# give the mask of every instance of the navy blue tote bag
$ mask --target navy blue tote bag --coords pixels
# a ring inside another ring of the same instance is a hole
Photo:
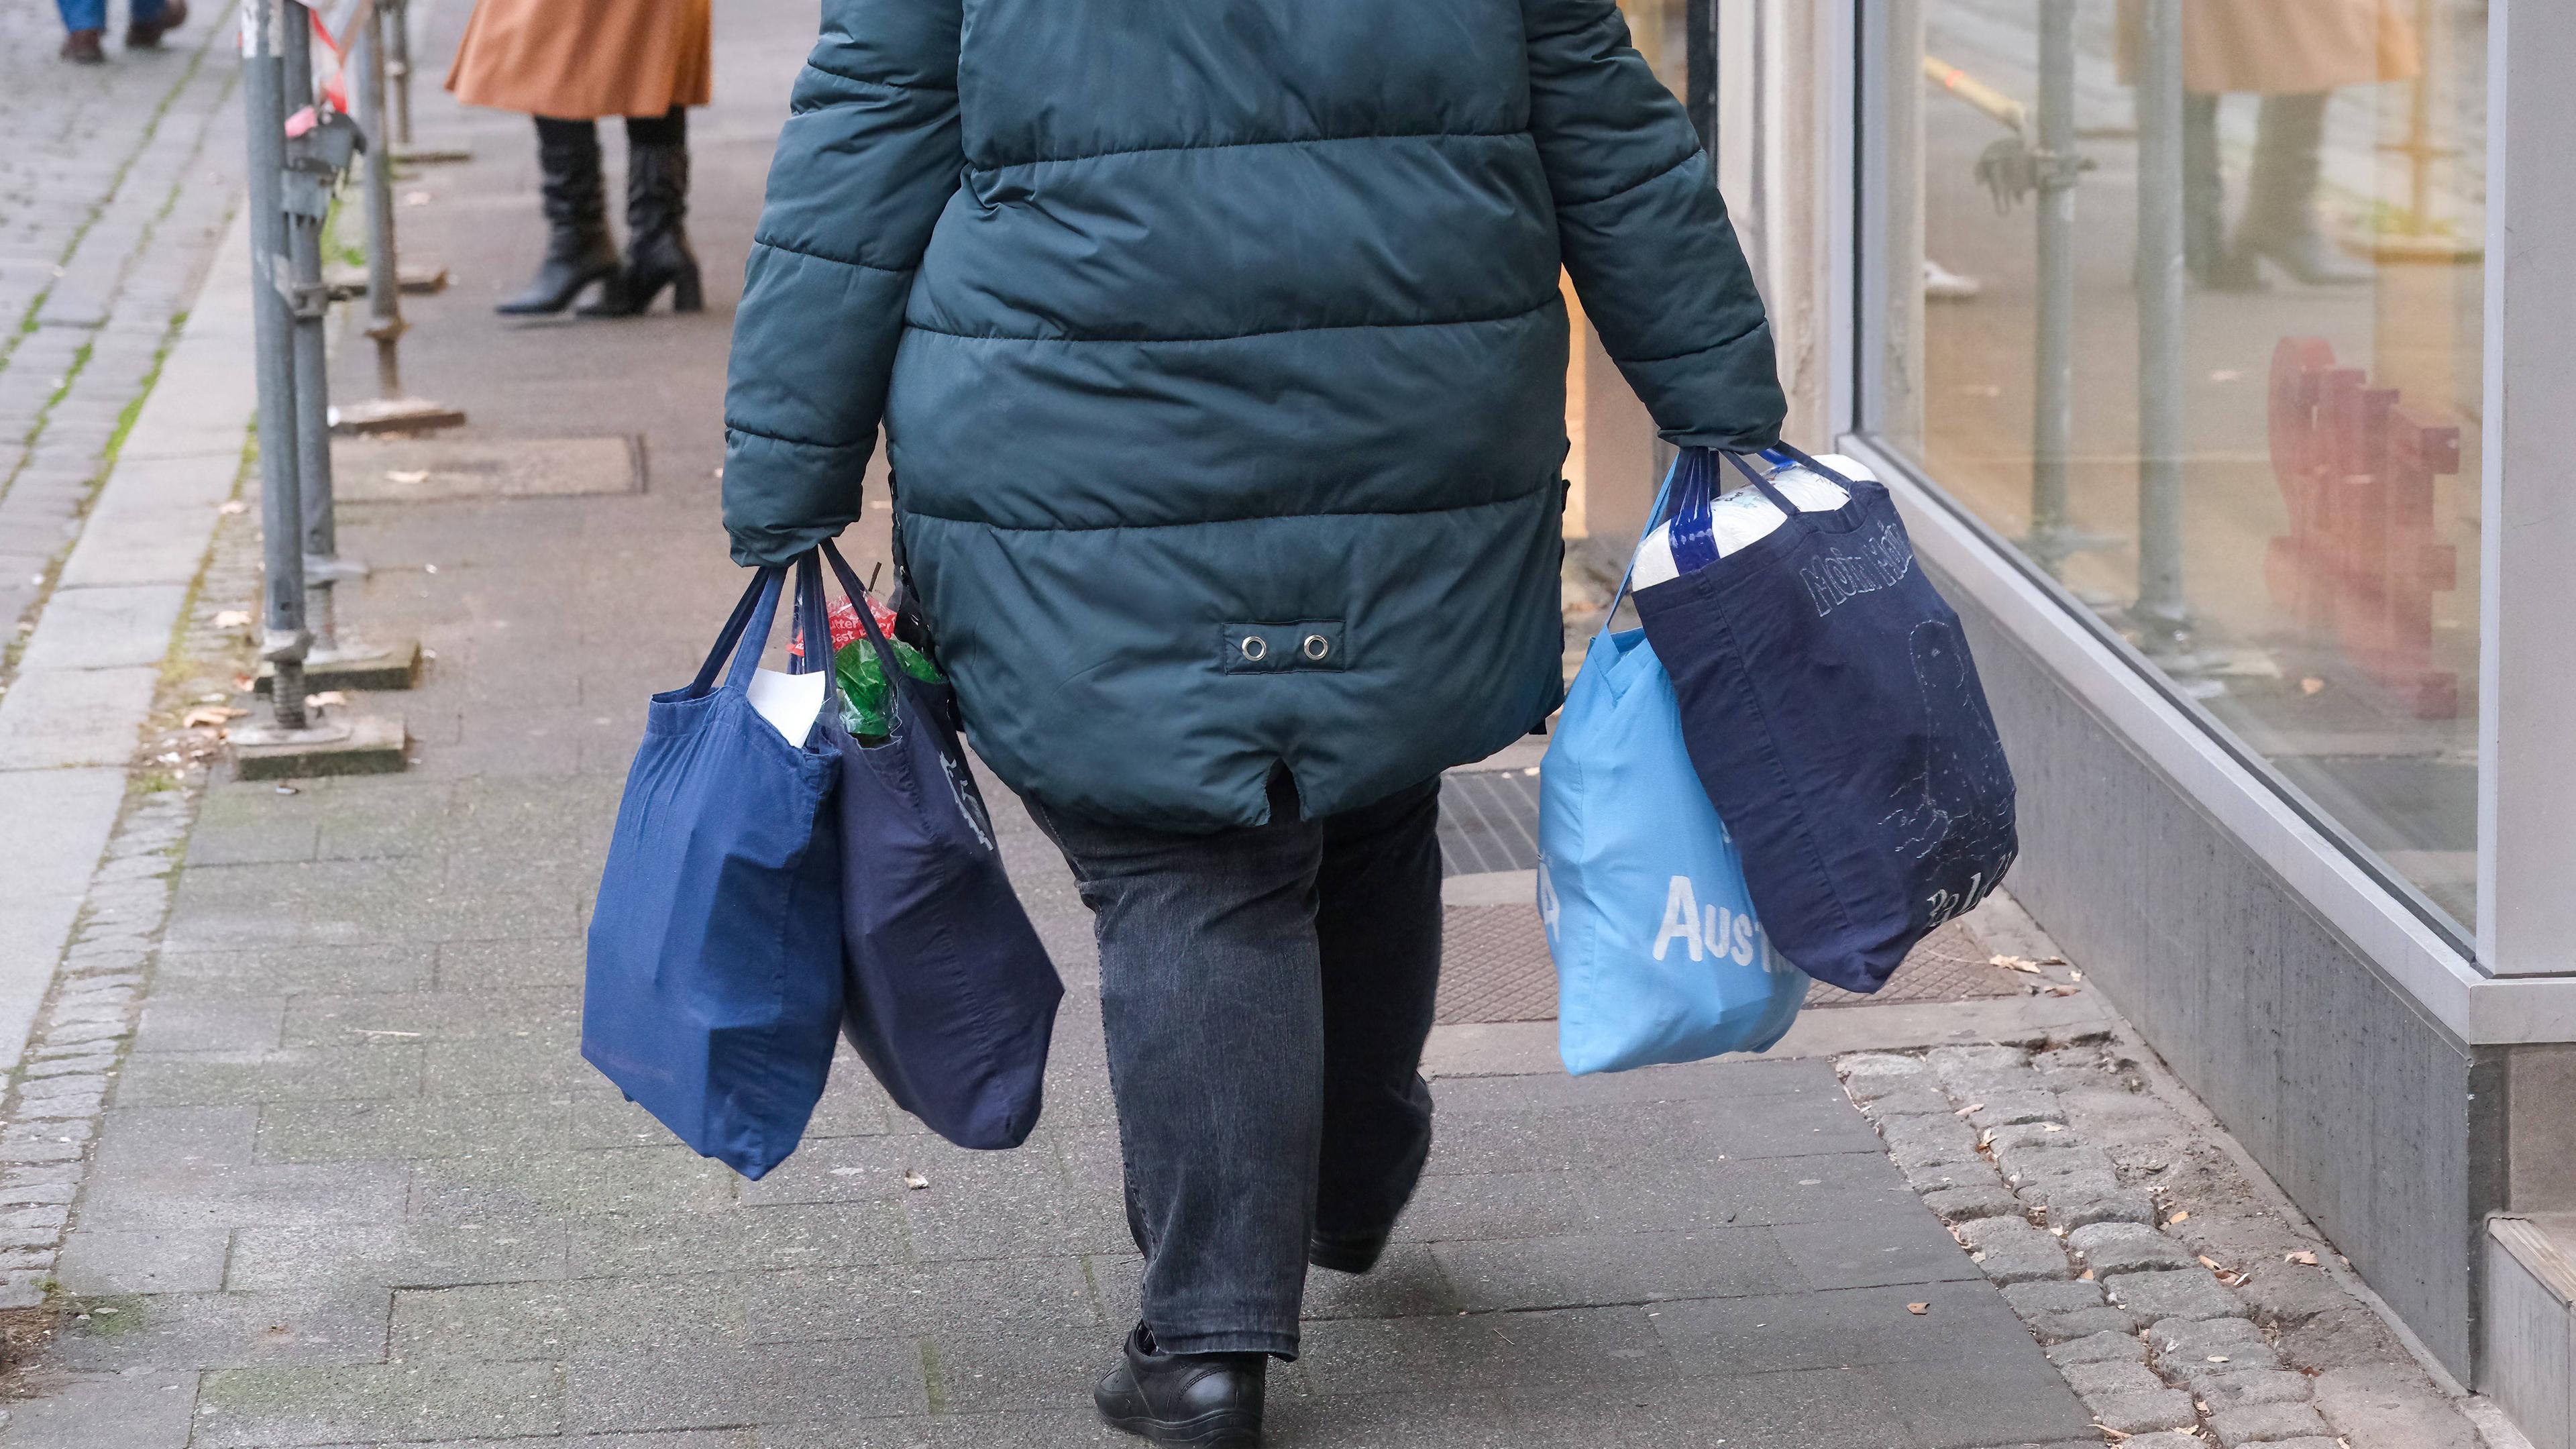
[[[826,1082],[841,1011],[841,838],[830,815],[844,746],[820,730],[793,744],[755,710],[748,695],[787,571],[773,566],[756,575],[696,679],[686,688],[653,696],[644,739],[630,770],[589,932],[581,1054],[690,1146],[756,1180],[793,1152]],[[798,564],[798,609],[806,639],[828,632],[820,569],[810,557]],[[828,655],[816,650],[797,670],[829,669]]]
[[[1045,1064],[1063,985],[1008,881],[987,810],[956,732],[953,694],[947,685],[920,681],[899,665],[858,580],[834,544],[821,549],[845,588],[889,682],[891,734],[881,745],[862,746],[828,718],[840,751],[841,786],[837,803],[844,875],[840,898],[846,943],[846,1035],[895,1103],[958,1147],[1001,1150],[1022,1145],[1040,1115]]]
[[[2000,880],[2017,853],[2013,777],[1957,617],[1920,569],[1888,490],[1872,480],[1848,480],[1792,449],[1783,453],[1846,487],[1851,500],[1837,511],[1801,512],[1760,471],[1733,454],[1726,456],[1787,518],[1775,531],[1721,558],[1692,547],[1682,518],[1705,508],[1715,464],[1706,453],[1687,449],[1680,465],[1690,485],[1673,528],[1676,562],[1689,571],[1633,595],[1648,638],[1673,678],[1693,767],[1740,849],[1750,898],[1777,951],[1812,976],[1853,992],[1874,993],[1926,933],[1975,906]]]

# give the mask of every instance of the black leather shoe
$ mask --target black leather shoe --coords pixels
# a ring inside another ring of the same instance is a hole
[[[1155,1351],[1149,1330],[1141,1322],[1127,1339],[1122,1363],[1099,1382],[1094,1399],[1105,1424],[1158,1444],[1204,1449],[1253,1449],[1260,1443],[1267,1354],[1165,1354]]]
[[[172,0],[155,20],[130,22],[126,33],[125,44],[128,49],[145,49],[158,48],[167,33],[184,25],[190,14],[184,0]]]
[[[1313,1266],[1351,1275],[1367,1274],[1375,1265],[1388,1245],[1388,1235],[1384,1233],[1369,1235],[1333,1235],[1318,1231],[1311,1234],[1308,1259]]]

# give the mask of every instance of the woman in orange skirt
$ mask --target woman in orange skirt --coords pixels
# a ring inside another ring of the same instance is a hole
[[[2248,290],[2264,285],[2261,264],[2267,261],[2295,280],[2312,285],[2357,285],[2373,281],[2376,271],[2337,250],[2317,213],[2328,105],[2336,88],[2415,78],[2422,65],[2418,39],[2393,0],[2183,0],[2186,181],[2186,258],[2193,277],[2216,290]],[[2244,204],[2232,241],[2227,237],[2218,126],[2221,97],[2235,92],[2262,96],[2259,126]],[[2122,79],[2135,83],[2143,12],[2135,0],[2123,0],[2120,11]]]
[[[525,112],[535,117],[549,242],[544,260],[525,291],[497,306],[505,314],[559,313],[596,282],[600,298],[580,310],[586,315],[629,315],[644,311],[664,286],[671,286],[677,311],[703,308],[699,269],[683,228],[689,179],[685,108],[708,103],[711,87],[711,0],[477,0],[446,85],[466,104]],[[596,118],[624,117],[628,140],[628,252],[621,262],[608,226]]]

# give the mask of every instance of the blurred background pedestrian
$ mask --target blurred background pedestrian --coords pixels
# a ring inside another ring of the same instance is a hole
[[[2328,107],[2338,88],[2415,78],[2422,64],[2413,28],[2384,0],[2185,0],[2186,259],[2194,279],[2219,289],[2240,290],[2262,285],[2261,263],[2266,259],[2303,284],[2354,285],[2373,280],[2373,268],[2336,248],[2317,215]],[[2242,212],[2231,241],[2227,229],[2219,126],[2221,96],[2240,93],[2263,97]],[[2142,6],[2122,0],[2122,78],[2134,83]]]
[[[105,0],[58,0],[58,6],[68,34],[60,52],[63,58],[77,64],[96,65],[105,63],[103,37],[107,22]],[[184,0],[132,0],[125,42],[127,49],[157,49],[165,33],[182,25],[189,14]]]
[[[630,315],[643,312],[666,285],[678,311],[700,311],[704,306],[699,267],[684,230],[689,184],[686,109],[707,103],[711,90],[711,0],[477,0],[448,77],[447,87],[467,104],[528,113],[535,121],[549,239],[544,257],[526,289],[496,307],[511,315],[560,313],[595,283],[599,296],[580,310],[583,315]],[[597,118],[624,117],[628,143],[628,248],[621,261],[608,225]]]

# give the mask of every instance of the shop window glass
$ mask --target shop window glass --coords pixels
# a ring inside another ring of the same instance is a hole
[[[2165,131],[2139,98],[2151,74],[2148,0],[1886,0],[1874,22],[1869,73],[1884,124],[1867,187],[1876,342],[1867,420],[1879,439],[2029,555],[2400,877],[2461,923],[2475,916],[2486,3],[2482,0],[2181,0],[2178,127]],[[2044,226],[2043,100],[2072,106],[2073,214],[2056,269]],[[2178,212],[2187,280],[2169,313],[2142,267],[2141,218]],[[2071,65],[2045,61],[2051,14],[2071,30]],[[2159,181],[2142,162],[2169,135],[2182,164]],[[2067,406],[2043,408],[2054,373]],[[2141,362],[2159,335],[2175,346]]]

